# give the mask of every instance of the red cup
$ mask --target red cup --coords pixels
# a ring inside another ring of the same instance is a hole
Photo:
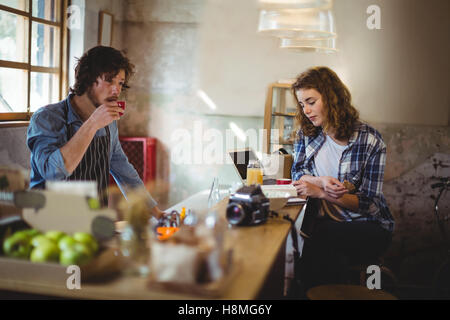
[[[126,104],[126,102],[124,101],[117,101],[118,106],[124,110],[125,110]],[[119,112],[119,114],[121,117],[124,113],[123,112]]]
[[[292,180],[290,179],[277,179],[276,183],[278,184],[276,185],[286,185],[291,184]]]

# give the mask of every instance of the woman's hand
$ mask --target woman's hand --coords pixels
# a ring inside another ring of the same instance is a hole
[[[315,184],[299,180],[298,181],[294,181],[293,184],[295,187],[299,196],[303,196],[315,198],[319,198],[320,199],[325,197],[326,195],[325,191],[321,188]]]
[[[348,191],[342,183],[337,179],[333,177],[327,176],[323,176],[318,178],[320,179],[322,185],[322,189],[331,197],[337,199],[341,197],[345,194],[349,192]]]

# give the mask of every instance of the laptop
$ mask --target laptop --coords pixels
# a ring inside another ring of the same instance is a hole
[[[229,155],[233,163],[233,165],[238,175],[242,182],[242,184],[246,185],[247,175],[247,167],[249,163],[250,160],[258,160],[257,156],[256,155],[253,151],[253,150],[249,148],[244,148],[246,149],[237,149],[228,151],[228,155]]]

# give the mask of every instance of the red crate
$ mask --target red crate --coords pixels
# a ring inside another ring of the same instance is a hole
[[[149,137],[119,137],[120,142],[123,150],[127,157],[129,161],[134,167],[138,173],[143,182],[146,183],[155,179],[156,175],[156,139]],[[110,182],[115,182],[111,176]]]

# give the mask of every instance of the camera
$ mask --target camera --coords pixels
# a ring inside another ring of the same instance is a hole
[[[270,204],[269,199],[265,197],[259,185],[243,186],[235,192],[237,193],[230,196],[228,205],[226,211],[226,215],[228,222],[232,225],[257,225],[266,222],[269,214],[269,208]]]

